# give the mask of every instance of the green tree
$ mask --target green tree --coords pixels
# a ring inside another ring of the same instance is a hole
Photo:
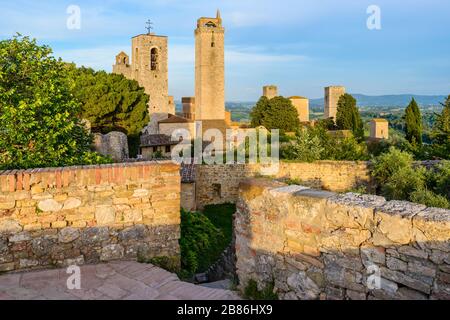
[[[443,109],[441,114],[437,115],[437,118],[433,127],[432,133],[433,153],[439,157],[450,159],[450,94],[443,105]]]
[[[289,99],[280,96],[270,99],[270,100],[262,96],[250,114],[251,118],[251,123],[254,128],[261,125],[269,130],[274,129],[278,129],[282,132],[291,132],[295,131],[299,128],[300,124],[298,117],[298,112]]]
[[[67,75],[65,64],[52,56],[52,50],[47,46],[38,46],[35,40],[18,35],[12,39],[0,41],[0,168],[23,168],[59,166],[105,162],[105,159],[90,151],[92,138],[81,124],[78,116],[80,112],[80,105],[72,94],[74,83]]]
[[[423,129],[421,112],[414,98],[412,98],[411,102],[407,107],[405,111],[404,119],[405,123],[405,132],[406,138],[412,145],[417,146],[422,146],[422,133]]]
[[[360,141],[364,138],[364,129],[363,122],[360,115],[359,111],[356,105],[356,99],[349,94],[344,94],[339,98],[337,106],[336,123],[338,129],[343,130],[351,130],[355,138]]]
[[[77,68],[70,64],[70,68],[75,80],[74,96],[82,103],[81,113],[83,118],[90,121],[93,132],[107,133],[113,131],[119,131],[125,133],[128,137],[131,155],[135,155],[137,151],[140,131],[149,123],[148,104],[149,98],[142,87],[140,87],[137,81],[126,79],[123,75],[111,74],[101,71],[97,72],[89,68]]]

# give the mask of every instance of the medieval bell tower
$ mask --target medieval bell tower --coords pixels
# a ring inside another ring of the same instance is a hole
[[[198,19],[195,34],[195,97],[196,101],[195,114],[197,120],[208,120],[225,119],[225,101],[224,58],[224,29],[222,25],[222,19],[218,10],[216,18],[211,18],[203,17]]]

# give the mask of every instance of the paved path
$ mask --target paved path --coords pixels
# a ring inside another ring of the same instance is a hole
[[[81,289],[68,290],[67,281],[70,274],[66,274],[66,269],[56,269],[0,275],[0,300],[47,300],[51,299],[62,300],[150,300],[234,300],[240,298],[233,292],[228,290],[214,289],[195,285],[180,281],[177,276],[150,264],[141,264],[136,262],[120,261],[105,264],[81,266]]]

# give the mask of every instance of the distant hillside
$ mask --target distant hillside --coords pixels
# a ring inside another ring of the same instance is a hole
[[[393,95],[371,96],[360,94],[352,94],[357,101],[358,106],[367,106],[400,107],[407,106],[411,100],[413,96],[418,103],[418,104],[425,107],[428,106],[437,106],[440,102],[444,102],[447,96],[439,95],[421,95],[409,94]],[[318,99],[310,99],[310,106],[315,107],[323,107],[324,103],[324,98]]]

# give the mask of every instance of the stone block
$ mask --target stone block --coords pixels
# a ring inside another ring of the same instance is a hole
[[[53,199],[47,199],[39,202],[38,205],[39,210],[43,211],[44,212],[54,212],[62,210],[63,205]]]
[[[95,214],[95,218],[99,226],[104,226],[112,224],[115,222],[115,211],[113,207],[109,206],[100,206],[96,208]]]

